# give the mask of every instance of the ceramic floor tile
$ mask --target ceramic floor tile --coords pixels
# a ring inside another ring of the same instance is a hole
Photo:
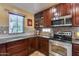
[[[44,54],[38,51],[36,51],[29,56],[46,56]]]

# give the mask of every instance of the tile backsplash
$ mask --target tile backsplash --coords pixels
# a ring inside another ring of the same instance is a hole
[[[9,34],[9,26],[0,26],[0,35],[7,34]],[[27,33],[32,32],[30,33],[34,32],[34,29],[30,28],[28,28],[24,27],[24,33],[29,32]]]
[[[72,38],[75,39],[79,39],[79,37],[77,37],[76,32],[79,32],[79,27],[55,27],[57,28],[53,28],[54,33],[59,32],[72,32]]]
[[[74,37],[73,28],[74,27],[56,27],[54,28],[53,29],[54,33],[61,32],[59,33],[66,32],[71,32],[72,34],[71,33],[72,37]]]
[[[8,34],[8,30],[9,32],[8,28],[10,27],[6,26],[0,26],[0,35],[3,34]]]
[[[54,33],[59,32],[72,32],[73,28],[72,30],[72,27],[55,27],[57,28],[53,28]]]
[[[79,39],[79,35],[77,35],[79,31],[79,27],[73,27],[73,34],[74,34],[73,38],[75,39]]]
[[[79,27],[54,27],[56,28],[52,28],[54,33],[59,32],[72,32],[72,38],[75,39],[79,39],[79,38],[77,35],[76,37],[76,32],[79,32]],[[9,26],[0,26],[0,35],[7,34],[9,34]],[[24,27],[24,33],[30,33],[31,31],[31,33],[35,32],[35,29],[26,27]]]

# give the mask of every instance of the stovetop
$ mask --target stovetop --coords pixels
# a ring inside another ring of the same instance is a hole
[[[51,36],[50,40],[54,40],[67,43],[72,43],[72,40],[68,41],[70,40],[64,40],[53,38]]]

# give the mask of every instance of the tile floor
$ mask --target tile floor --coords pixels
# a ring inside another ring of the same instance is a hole
[[[44,54],[38,51],[36,51],[34,52],[29,56],[46,56]]]

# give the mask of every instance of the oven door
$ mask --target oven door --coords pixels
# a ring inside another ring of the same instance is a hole
[[[72,56],[72,44],[70,44],[58,41],[50,40],[49,41],[49,56]]]

